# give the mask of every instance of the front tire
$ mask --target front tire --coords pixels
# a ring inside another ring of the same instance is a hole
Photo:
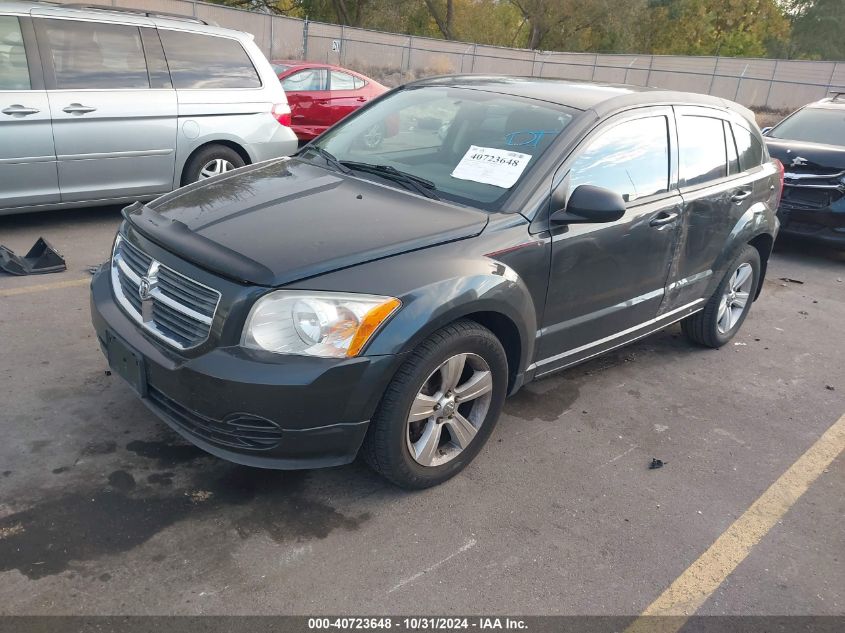
[[[470,320],[460,320],[437,331],[419,345],[399,370],[387,389],[369,426],[362,450],[364,458],[374,470],[402,488],[421,489],[442,483],[457,474],[477,455],[492,432],[499,417],[506,396],[508,369],[506,355],[499,340],[486,328]]]
[[[718,287],[705,306],[703,310],[684,319],[681,323],[682,331],[691,341],[707,347],[718,348],[730,341],[738,331],[747,316],[759,285],[761,266],[759,251],[752,246],[746,245],[728,267],[728,271]]]

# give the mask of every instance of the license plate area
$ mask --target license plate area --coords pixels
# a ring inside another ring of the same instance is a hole
[[[131,349],[128,345],[108,331],[106,337],[107,358],[111,369],[129,383],[132,388],[141,396],[146,396],[147,382],[144,361],[142,357]]]

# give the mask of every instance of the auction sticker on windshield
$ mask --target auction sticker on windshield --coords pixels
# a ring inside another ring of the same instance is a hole
[[[528,164],[532,156],[528,154],[494,148],[480,147],[471,145],[466,153],[450,175],[455,178],[483,183],[505,188],[510,188],[515,184]]]

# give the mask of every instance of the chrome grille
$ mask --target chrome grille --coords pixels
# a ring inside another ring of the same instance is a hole
[[[212,321],[220,298],[220,293],[164,266],[120,236],[116,240],[111,265],[112,285],[116,298],[126,313],[147,331],[177,348],[186,349],[199,345],[208,338]]]

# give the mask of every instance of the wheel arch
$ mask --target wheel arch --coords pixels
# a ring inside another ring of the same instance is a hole
[[[203,142],[192,150],[185,159],[182,164],[178,180],[180,184],[184,183],[185,173],[195,156],[202,151],[213,145],[221,145],[229,148],[236,152],[244,161],[246,166],[252,163],[252,159],[247,151],[243,146],[236,142],[228,139],[210,139]]]
[[[480,311],[467,314],[462,318],[474,321],[491,331],[501,343],[505,351],[508,364],[508,394],[512,393],[521,386],[517,383],[520,367],[523,344],[519,329],[512,319],[501,312],[491,311]]]
[[[767,270],[767,264],[774,245],[774,238],[769,233],[760,233],[748,241],[748,244],[752,246],[758,251],[760,258],[760,277],[757,289],[754,298],[755,302],[760,295]]]

